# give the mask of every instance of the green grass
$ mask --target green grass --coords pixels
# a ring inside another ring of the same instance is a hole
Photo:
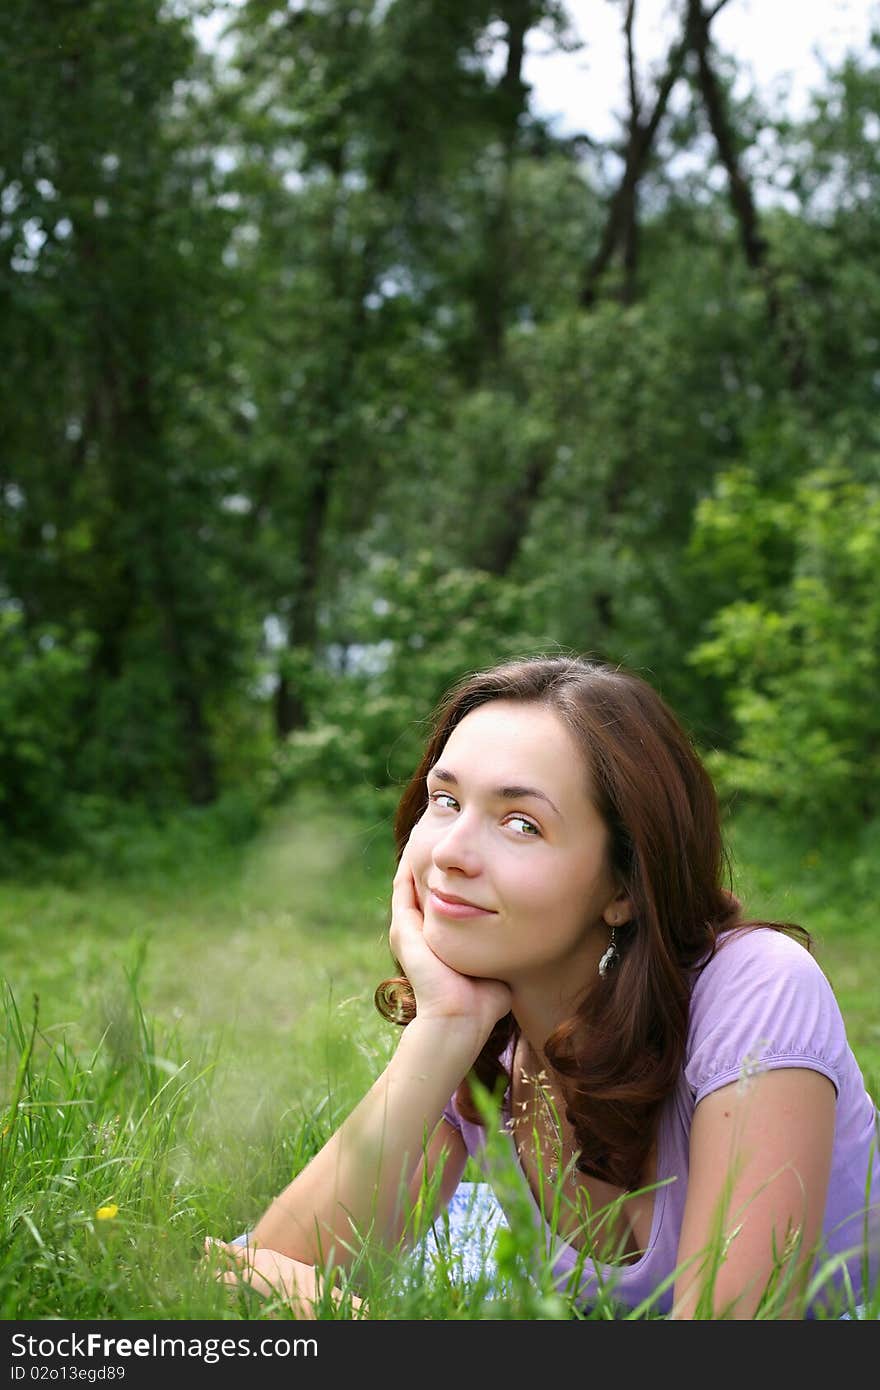
[[[275,1117],[279,1105],[319,1074],[323,1083],[351,1060],[338,1053],[337,1044],[368,1020],[377,1046],[389,1033],[372,1006],[372,989],[390,963],[387,941],[387,890],[393,869],[389,826],[366,826],[311,802],[283,814],[252,843],[198,854],[184,841],[178,857],[156,855],[144,867],[115,876],[106,871],[69,882],[7,883],[0,888],[0,924],[5,976],[23,1005],[37,992],[44,1023],[64,1030],[75,1046],[87,1045],[128,1008],[128,975],[136,970],[138,999],[156,1026],[206,1050],[216,1059],[212,1092],[230,1128],[249,1128],[264,1106]]]
[[[386,812],[372,824],[329,803],[303,797],[249,841],[219,834],[211,819],[162,832],[144,830],[88,862],[50,864],[0,888],[0,934],[4,963],[4,1098],[0,1140],[0,1318],[225,1319],[285,1316],[284,1309],[246,1294],[233,1302],[209,1275],[201,1259],[204,1234],[228,1238],[246,1227],[326,1138],[384,1064],[398,1034],[375,1013],[371,993],[390,963],[386,936],[393,857],[390,818]],[[877,899],[871,847],[804,844],[770,817],[749,813],[731,826],[738,889],[753,911],[804,922],[816,935],[818,957],[835,984],[856,1054],[875,1093],[880,1064],[878,961],[870,903]],[[504,1297],[488,1285],[464,1295],[443,1267],[404,1287],[398,1270],[375,1257],[353,1275],[375,1318],[560,1318],[572,1313],[545,1278],[525,1269],[532,1227],[526,1214],[506,1239]],[[350,1308],[326,1298],[321,1316],[349,1316]]]

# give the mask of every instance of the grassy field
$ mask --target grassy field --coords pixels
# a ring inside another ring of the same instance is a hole
[[[279,1314],[253,1295],[233,1305],[199,1265],[204,1234],[228,1238],[246,1227],[330,1131],[380,1069],[398,1034],[373,1009],[372,990],[391,965],[386,936],[393,859],[390,810],[371,823],[328,803],[303,797],[248,842],[227,844],[209,817],[103,844],[93,866],[63,861],[0,886],[0,926],[5,984],[5,1086],[0,1174],[4,1194],[0,1298],[1,1318],[252,1318]],[[880,961],[872,910],[879,875],[869,845],[806,844],[766,814],[741,813],[729,829],[737,890],[753,912],[804,923],[815,935],[817,956],[834,984],[855,1051],[875,1096],[880,1075]],[[375,1317],[568,1317],[547,1289],[521,1279],[508,1306],[459,1298],[446,1280],[401,1292],[386,1270],[360,1271]],[[327,1302],[325,1316],[346,1316],[346,1305]]]

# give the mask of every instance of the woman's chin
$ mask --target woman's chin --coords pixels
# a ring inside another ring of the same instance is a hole
[[[469,951],[464,943],[442,925],[436,926],[426,918],[423,933],[424,938],[434,955],[451,969],[460,974],[475,978],[495,978],[491,971],[481,967],[475,959],[473,951]]]

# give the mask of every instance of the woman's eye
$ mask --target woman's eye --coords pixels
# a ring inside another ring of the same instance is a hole
[[[523,816],[516,815],[509,818],[508,823],[516,822],[523,828],[519,833],[529,836],[540,836],[540,830],[535,824]]]
[[[444,798],[454,806],[457,804],[454,797],[450,794],[444,791],[437,791],[429,795],[431,802],[436,805],[442,805],[446,809],[446,804],[439,799]]]

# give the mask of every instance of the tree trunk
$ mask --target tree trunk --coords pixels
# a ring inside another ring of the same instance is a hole
[[[594,304],[598,295],[600,281],[624,239],[624,233],[635,207],[638,185],[644,173],[658,128],[665,114],[672,91],[683,72],[685,60],[693,41],[691,12],[688,8],[682,38],[669,50],[664,75],[657,89],[651,114],[646,122],[639,120],[631,122],[624,157],[624,171],[619,185],[611,200],[599,245],[587,268],[579,298],[582,307],[589,308]],[[718,0],[713,9],[704,17],[706,29],[729,0]]]
[[[698,63],[698,77],[705,110],[721,161],[727,173],[731,204],[740,230],[741,243],[747,264],[757,273],[763,283],[770,322],[780,341],[786,364],[789,383],[795,394],[801,393],[807,377],[803,345],[792,324],[767,255],[768,247],[761,230],[759,218],[752,191],[741,164],[735,135],[722,87],[713,68],[710,54],[709,21],[702,8],[701,0],[689,0],[689,26]]]

